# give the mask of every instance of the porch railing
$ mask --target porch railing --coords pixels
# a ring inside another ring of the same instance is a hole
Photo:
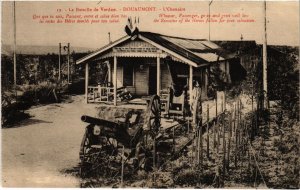
[[[89,86],[88,89],[88,103],[112,102],[113,100],[114,88],[112,87],[93,86]]]

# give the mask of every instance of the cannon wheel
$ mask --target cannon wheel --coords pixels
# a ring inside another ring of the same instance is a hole
[[[147,129],[153,137],[156,136],[157,132],[159,131],[160,125],[160,117],[161,111],[160,104],[160,100],[159,96],[155,95],[153,96],[152,96],[148,105],[146,113],[147,114],[146,121]]]
[[[100,147],[97,148],[92,146],[89,135],[88,130],[89,125],[86,129],[86,131],[83,137],[81,144],[80,152],[79,156],[81,161],[79,171],[80,176],[83,178],[87,177],[90,173],[91,172],[95,171],[100,165],[103,166],[107,166],[103,168],[102,169],[102,175],[108,176],[112,177],[117,175],[119,168],[114,168],[115,171],[110,171],[111,167],[114,163],[113,162],[120,159],[118,155],[118,151],[116,146],[114,142],[111,142],[111,139],[107,138],[102,142]]]
[[[143,138],[142,142],[137,145],[138,153],[136,153],[140,155],[138,160],[139,162],[139,167],[142,167],[144,170],[149,171],[153,169],[153,164],[154,164],[153,160],[156,159],[152,156],[156,154],[155,149],[157,143],[155,141],[156,136],[159,131],[161,125],[160,120],[161,122],[161,118],[160,113],[161,113],[160,102],[159,96],[155,95],[151,97],[151,98],[146,111],[145,123],[143,129],[144,131]]]
[[[89,167],[86,161],[87,161],[87,157],[90,150],[91,150],[91,146],[90,141],[88,137],[88,127],[87,127],[81,143],[80,152],[79,154],[81,163],[80,164],[80,168],[79,173],[81,177],[84,177],[86,175],[86,171]]]

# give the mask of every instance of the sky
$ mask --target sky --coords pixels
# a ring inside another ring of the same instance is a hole
[[[50,2],[34,1],[36,2],[17,1],[16,5],[17,45],[58,45],[59,42],[64,43],[70,42],[72,46],[92,48],[99,48],[108,43],[108,32],[110,32],[112,40],[116,40],[125,35],[124,28],[127,22],[127,18],[122,18],[119,23],[79,24],[41,24],[37,21],[33,19],[33,15],[53,15],[58,14],[57,9],[63,9],[62,15],[66,15],[66,9],[110,7],[119,10],[114,14],[125,14],[126,16],[139,17],[140,22],[139,27],[140,30],[154,32],[172,36],[176,36],[189,38],[208,39],[209,33],[209,23],[154,23],[153,21],[160,14],[180,14],[177,12],[171,12],[163,11],[163,8],[169,7],[176,8],[185,8],[184,14],[208,14],[209,6],[209,1],[122,1],[86,1]],[[256,21],[252,23],[211,23],[210,30],[211,40],[240,40],[241,35],[243,35],[243,40],[254,40],[258,43],[262,43],[263,39],[264,15],[264,7],[262,1],[213,1],[210,7],[211,14],[246,14]],[[288,45],[299,46],[299,5],[298,1],[267,1],[267,36],[268,44],[275,45]],[[12,2],[2,2],[2,9],[1,38],[2,44],[13,44],[12,15]],[[143,12],[139,11],[133,12],[122,11],[124,7],[156,7],[156,11],[148,12]],[[99,15],[112,13],[99,12]]]

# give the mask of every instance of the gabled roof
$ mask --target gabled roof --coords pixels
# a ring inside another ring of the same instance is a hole
[[[207,65],[210,63],[216,62],[224,60],[229,58],[222,54],[222,48],[216,44],[210,41],[203,39],[193,39],[168,36],[156,33],[148,32],[139,32],[138,38],[149,43],[162,50],[174,56],[192,66],[197,67]],[[114,42],[105,46],[82,58],[77,61],[77,65],[84,62],[123,42],[130,39],[130,36],[126,36]]]
[[[76,64],[80,64],[94,57],[111,48],[131,38],[129,37],[131,36],[125,36],[113,42],[102,47],[101,48],[96,50],[90,54],[87,55],[83,57],[77,61],[76,60]]]

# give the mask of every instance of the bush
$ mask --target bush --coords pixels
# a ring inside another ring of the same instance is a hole
[[[31,106],[25,102],[15,101],[12,93],[5,95],[3,92],[2,94],[2,108],[1,123],[4,128],[9,126],[17,122],[30,117],[29,114],[25,113],[24,114],[24,110],[29,108]]]
[[[59,100],[59,91],[60,91],[57,85],[57,84],[49,82],[42,82],[37,85],[26,85],[22,87],[23,95],[20,96],[19,99],[22,102],[27,102],[32,105],[36,103],[51,103],[58,102]]]
[[[33,105],[40,103],[44,104],[47,103],[51,103],[58,102],[60,98],[59,90],[60,90],[56,83],[50,82],[42,82],[37,85],[25,85],[17,88],[23,92],[23,93],[17,97],[17,101],[15,101],[14,94],[13,92],[2,93],[2,125],[6,126],[11,125],[15,123],[24,119],[28,118],[30,116],[23,111],[29,109]]]

